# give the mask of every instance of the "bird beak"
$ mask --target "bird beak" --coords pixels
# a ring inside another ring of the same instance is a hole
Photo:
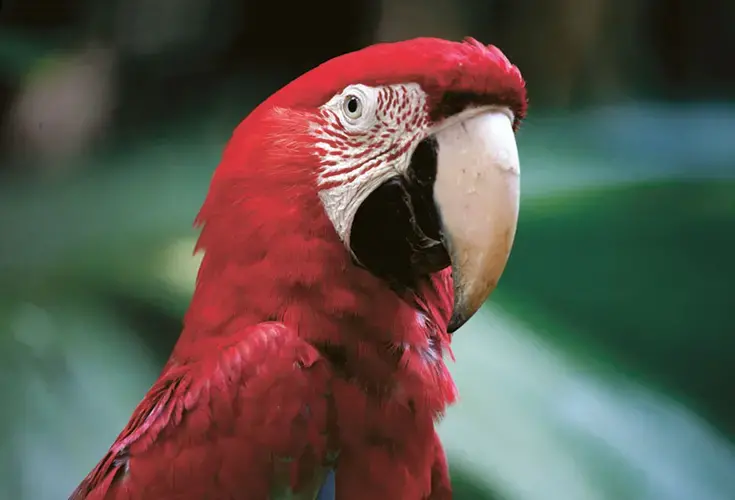
[[[520,170],[518,153],[513,126],[513,116],[507,108],[470,109],[441,123],[433,134],[438,145],[437,160],[437,174],[434,186],[434,200],[442,220],[443,242],[450,256],[454,286],[454,308],[447,330],[452,333],[462,326],[481,306],[495,288],[507,263],[517,227],[520,191]]]

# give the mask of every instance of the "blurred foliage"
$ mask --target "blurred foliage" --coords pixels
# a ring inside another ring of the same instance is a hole
[[[520,232],[500,296],[515,297],[519,314],[564,325],[553,337],[572,347],[580,345],[586,350],[591,343],[605,349],[616,362],[679,395],[719,423],[735,437],[735,409],[727,396],[731,391],[732,357],[735,352],[735,336],[731,335],[730,319],[735,302],[735,290],[731,279],[735,274],[735,261],[729,257],[735,254],[735,181],[721,182],[679,182],[649,183],[631,188],[585,190],[575,195],[547,199],[525,205]]]

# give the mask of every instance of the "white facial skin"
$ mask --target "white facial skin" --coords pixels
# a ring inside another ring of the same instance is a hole
[[[346,88],[321,107],[321,114],[327,125],[314,125],[318,151],[322,165],[319,177],[320,195],[326,211],[342,240],[349,246],[349,236],[352,222],[359,206],[371,192],[385,181],[397,174],[405,173],[410,162],[411,154],[420,141],[426,137],[428,120],[425,116],[426,95],[417,83],[380,87],[370,87],[363,85],[354,85]]]

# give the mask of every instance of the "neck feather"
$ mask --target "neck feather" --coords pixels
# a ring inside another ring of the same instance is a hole
[[[307,162],[315,155],[302,152],[298,141],[276,147],[261,148],[244,122],[226,151],[198,220],[202,226],[198,247],[205,252],[198,276],[196,288],[174,356],[178,360],[197,356],[202,341],[240,335],[244,326],[267,321],[279,321],[296,330],[301,338],[318,348],[346,378],[358,380],[365,386],[389,387],[399,372],[404,375],[403,386],[413,380],[419,386],[429,384],[442,385],[441,406],[454,399],[454,387],[442,358],[450,346],[446,328],[453,302],[451,277],[449,269],[433,275],[411,296],[399,296],[386,283],[354,264],[326,214],[316,192],[313,175],[315,168]],[[258,157],[262,163],[254,165],[249,159]]]
[[[446,326],[451,309],[451,279],[447,271],[437,274],[425,282],[416,294],[400,297],[384,282],[354,264],[314,195],[313,203],[301,203],[299,207],[290,206],[298,197],[280,203],[251,199],[206,221],[200,240],[205,253],[198,276],[196,290],[186,317],[181,345],[195,345],[198,339],[236,335],[240,329],[232,326],[278,320],[297,330],[301,337],[330,356],[354,377],[378,383],[391,378],[401,361],[443,365],[441,357],[449,342]]]

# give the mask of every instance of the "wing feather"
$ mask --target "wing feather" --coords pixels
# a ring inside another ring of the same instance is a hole
[[[264,500],[278,494],[288,494],[292,498],[314,498],[327,473],[329,397],[328,366],[317,351],[282,323],[263,323],[248,328],[240,334],[202,348],[200,354],[185,363],[171,362],[135,410],[130,420],[104,457],[71,495],[70,500],[207,498]]]

